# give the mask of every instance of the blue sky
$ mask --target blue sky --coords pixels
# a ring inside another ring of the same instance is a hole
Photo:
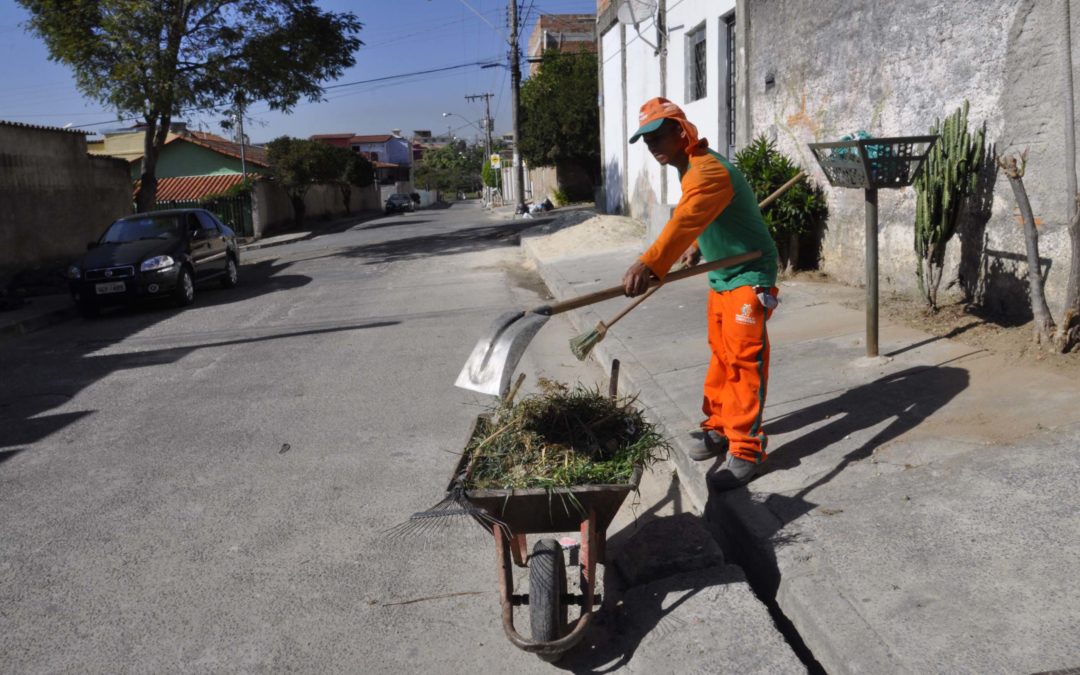
[[[511,132],[510,78],[506,67],[482,69],[476,66],[423,75],[403,75],[481,61],[507,62],[507,2],[500,0],[320,0],[319,5],[330,11],[352,11],[365,25],[359,36],[366,44],[356,53],[356,65],[330,86],[401,75],[388,80],[327,90],[324,103],[301,103],[288,115],[269,111],[265,105],[253,104],[245,126],[248,137],[259,143],[284,134],[303,137],[318,133],[354,132],[360,134],[379,134],[397,128],[409,136],[415,129],[428,129],[439,135],[451,131],[470,140],[480,132],[461,118],[476,121],[484,116],[483,101],[467,102],[463,96],[490,92],[496,134]],[[21,27],[29,16],[12,0],[0,0],[0,80],[5,94],[0,98],[0,119],[47,126],[81,126],[90,132],[119,127],[116,113],[81,95],[67,66],[51,62],[44,44]],[[595,13],[595,0],[518,0],[523,24],[521,42],[523,48],[537,16],[543,13]],[[188,116],[190,126],[222,134],[216,115]],[[462,115],[443,118],[442,111]]]

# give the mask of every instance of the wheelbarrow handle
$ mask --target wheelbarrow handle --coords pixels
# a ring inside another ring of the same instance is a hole
[[[655,287],[723,268],[741,264],[761,257],[761,252],[756,250],[700,264],[672,272],[662,282],[656,279],[651,280],[650,287]],[[624,288],[621,284],[602,290],[572,298],[561,302],[532,309],[531,313],[551,316],[569,311],[600,302],[625,295]]]

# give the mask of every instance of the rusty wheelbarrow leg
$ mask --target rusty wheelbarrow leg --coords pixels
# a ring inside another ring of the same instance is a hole
[[[553,662],[557,660],[566,652],[581,642],[591,621],[594,598],[594,589],[592,580],[595,573],[595,560],[588,560],[588,571],[582,570],[583,579],[587,575],[589,579],[588,588],[581,599],[582,611],[573,628],[569,633],[555,640],[548,642],[533,641],[521,635],[514,626],[513,610],[515,605],[527,603],[525,597],[512,595],[513,584],[511,550],[515,543],[496,531],[495,536],[498,562],[500,570],[499,584],[504,632],[511,643],[522,650],[536,655],[544,661]],[[582,533],[596,520],[593,518],[582,523]]]

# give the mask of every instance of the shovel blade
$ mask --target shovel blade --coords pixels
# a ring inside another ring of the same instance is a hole
[[[455,382],[455,386],[480,393],[503,397],[508,393],[512,376],[522,355],[532,339],[548,320],[548,316],[528,312],[512,311],[504,313],[497,318],[489,330],[477,343]]]

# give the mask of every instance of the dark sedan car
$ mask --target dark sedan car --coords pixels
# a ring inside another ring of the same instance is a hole
[[[385,204],[385,213],[404,212],[408,212],[413,211],[414,205],[410,196],[405,194],[396,193],[389,196]]]
[[[69,267],[67,274],[73,299],[84,316],[95,316],[104,305],[127,304],[141,299],[168,298],[181,307],[194,302],[196,284],[218,279],[226,288],[237,285],[239,278],[239,250],[234,232],[209,212],[201,209],[182,209],[134,214],[113,222],[97,241],[90,244],[87,253]]]

